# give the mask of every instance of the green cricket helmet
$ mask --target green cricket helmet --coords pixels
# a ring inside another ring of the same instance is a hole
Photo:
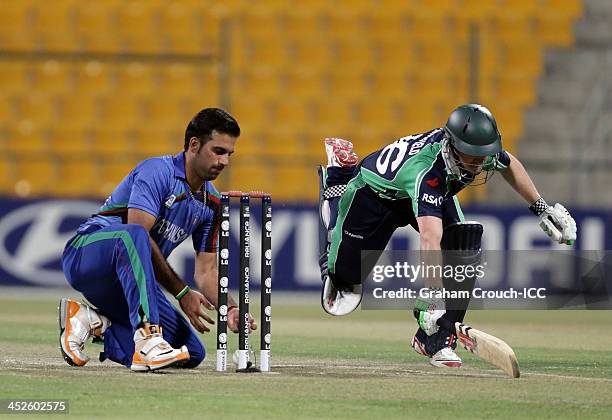
[[[467,155],[474,156],[494,156],[502,151],[501,135],[498,130],[496,120],[487,108],[478,104],[466,104],[458,107],[451,113],[444,129],[452,142],[452,146],[457,150]]]

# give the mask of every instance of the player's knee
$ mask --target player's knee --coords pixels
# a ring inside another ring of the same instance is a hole
[[[481,244],[483,232],[483,227],[480,223],[474,222],[461,222],[459,223],[455,223],[445,227],[444,230],[441,242],[442,249],[448,250],[475,251],[479,251],[481,248]]]
[[[205,358],[206,352],[205,354],[205,349],[203,345],[200,341],[196,339],[187,344],[188,349],[190,356],[190,360],[183,365],[184,368],[194,368],[201,364],[201,363]]]

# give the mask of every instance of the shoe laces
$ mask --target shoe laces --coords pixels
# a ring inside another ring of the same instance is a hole
[[[79,341],[71,341],[77,345],[80,350],[84,350],[85,341],[93,334],[92,321],[90,311],[90,307],[82,301],[80,306],[86,308],[87,321],[88,323],[87,325],[83,325],[83,322],[76,315],[73,317],[77,323],[82,325],[84,326],[77,328],[73,328],[71,335]]]
[[[89,333],[90,335],[94,335],[94,330],[95,328],[94,321],[91,314],[91,308],[87,305],[84,304],[85,307],[87,311],[86,312],[88,320]]]
[[[77,333],[75,335],[78,341],[73,341],[73,343],[77,344],[78,348],[82,351],[83,351],[85,346],[85,342],[89,336],[89,332],[88,330],[83,328],[84,329],[79,329]]]

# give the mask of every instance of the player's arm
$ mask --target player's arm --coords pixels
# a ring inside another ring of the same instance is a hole
[[[420,177],[416,177],[420,184],[408,184],[408,191],[415,190],[412,198],[413,212],[419,228],[421,262],[426,267],[442,267],[441,241],[443,232],[442,213],[442,205],[447,191],[443,173],[436,169],[432,163],[431,168]],[[444,299],[436,295],[443,287],[442,279],[437,276],[438,269],[431,270],[427,268],[422,278],[422,288],[415,303],[414,314],[421,329],[428,335],[434,334],[439,328],[436,322],[445,312],[445,306]]]
[[[443,230],[442,219],[434,216],[422,216],[417,218],[417,223],[419,228],[420,244],[420,249],[425,251],[434,250],[441,250],[441,242]]]
[[[426,267],[431,266],[436,267],[442,265],[441,244],[443,229],[442,219],[434,216],[422,216],[417,218],[417,223],[419,228],[420,244],[421,258]],[[435,277],[424,277],[424,286],[431,288],[442,288],[442,279]]]
[[[163,287],[175,297],[185,290],[187,286],[185,282],[178,276],[170,266],[156,243],[149,234],[149,238],[152,251],[152,261],[156,279]],[[214,325],[214,321],[202,310],[201,305],[214,310],[214,306],[200,293],[193,290],[187,289],[187,292],[179,299],[179,303],[183,311],[187,316],[194,327],[200,332],[205,332],[210,330],[202,321],[201,318]],[[129,208],[127,222],[130,224],[138,224],[144,227],[149,233],[155,222],[155,217],[147,212],[136,208]]]
[[[530,205],[538,200],[540,196],[533,182],[521,162],[511,154],[506,152],[510,159],[510,163],[508,167],[500,172],[506,181],[517,193],[523,197],[526,201]]]
[[[196,252],[195,263],[194,280],[196,285],[206,298],[216,309],[218,306],[218,273],[216,253],[210,252]],[[231,296],[228,296],[228,307],[236,306],[235,302]]]
[[[442,174],[435,170],[430,170],[420,178],[420,185],[416,186],[415,193],[413,200],[413,212],[416,218],[419,230],[421,257],[426,266],[437,266],[441,264],[441,243],[443,231],[442,214],[442,206],[446,192],[445,184],[442,181]],[[424,286],[431,287],[442,287],[441,279],[437,278],[424,278]]]
[[[539,193],[523,165],[518,159],[509,153],[504,152],[509,158],[509,166],[501,171],[502,176],[511,187],[526,200],[529,205],[529,209],[541,219],[540,226],[551,239],[559,243],[564,243],[571,245],[576,238],[577,234],[577,230],[575,221],[565,207],[558,203],[553,206],[549,206]]]
[[[435,216],[421,216],[416,218],[419,228],[421,256],[424,267],[438,267],[442,265],[442,261],[441,244],[443,229],[442,219]],[[444,299],[432,297],[423,298],[419,297],[415,303],[414,315],[420,326],[429,336],[438,330],[437,320],[443,316],[445,312],[445,308]],[[423,279],[423,286],[429,289],[430,293],[443,288],[442,278],[436,277],[431,277],[425,276]],[[438,270],[433,270],[434,274]]]
[[[218,309],[218,277],[217,256],[215,252],[196,252],[194,279],[196,284],[208,301],[212,303]],[[234,299],[228,294],[228,326],[232,332],[238,332],[239,318],[239,313],[237,305]],[[250,317],[250,328],[253,330],[257,328],[254,318]]]

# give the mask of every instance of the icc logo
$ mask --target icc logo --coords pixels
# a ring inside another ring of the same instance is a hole
[[[227,277],[223,277],[218,281],[220,282],[220,286],[223,287],[227,287],[228,285],[228,279]]]
[[[219,314],[223,316],[226,316],[227,314],[227,306],[225,305],[221,305],[219,308]]]
[[[266,306],[264,311],[266,315],[266,316],[270,317],[271,315],[271,308],[270,306]]]
[[[221,344],[225,344],[227,341],[227,335],[225,333],[221,333],[220,335],[219,333],[218,339]]]
[[[270,344],[271,342],[271,334],[269,333],[265,335],[264,340],[266,344]]]

